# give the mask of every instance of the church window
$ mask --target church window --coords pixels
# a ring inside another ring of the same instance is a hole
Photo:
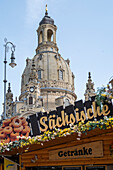
[[[63,70],[59,70],[59,80],[63,80]]]
[[[43,39],[43,32],[41,30],[39,38],[39,43],[42,43]]]
[[[47,41],[52,42],[53,40],[53,31],[49,29],[47,32]]]
[[[33,104],[33,97],[30,96],[29,99],[29,104]]]
[[[38,79],[41,79],[41,70],[38,70]]]

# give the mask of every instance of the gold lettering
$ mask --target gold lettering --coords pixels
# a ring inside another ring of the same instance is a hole
[[[92,103],[93,107],[94,116],[96,119],[97,115],[96,104],[95,102],[94,102]]]
[[[51,119],[56,117],[54,115],[50,115],[49,118],[49,126],[50,130],[54,129],[55,127],[55,119]]]
[[[75,118],[73,114],[70,114],[70,123],[74,124],[75,122]]]
[[[100,112],[100,106],[97,107],[97,112],[99,116],[100,116],[104,113]]]
[[[86,116],[84,112],[84,111],[79,112],[81,113],[81,119],[80,117],[81,121],[85,121],[86,120]]]
[[[61,111],[62,123],[63,127],[64,126],[67,124],[68,126],[69,122],[68,119],[68,115],[67,114],[65,115],[64,111]]]
[[[94,116],[93,114],[92,116],[89,114],[93,113],[91,108],[90,108],[88,109],[87,110],[87,115],[88,119],[92,119]]]
[[[81,121],[80,114],[78,111],[80,110],[77,108],[75,109],[76,113],[76,118],[77,122]]]
[[[45,121],[47,121],[47,117],[45,116],[43,117],[41,117],[40,120],[40,125],[41,125],[45,127],[43,128],[40,126],[40,131],[43,132],[47,130],[48,129],[48,125],[45,124]]]
[[[108,105],[103,105],[102,112],[104,116],[106,116],[110,114],[110,110],[108,111],[109,108],[108,108]],[[107,111],[108,111],[108,112]]]
[[[60,128],[61,126],[62,128],[62,123],[60,125],[61,120],[62,122],[61,118],[62,117],[57,117],[56,124],[56,126]]]

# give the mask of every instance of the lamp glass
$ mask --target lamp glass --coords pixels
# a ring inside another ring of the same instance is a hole
[[[13,68],[18,64],[11,62],[9,65]]]

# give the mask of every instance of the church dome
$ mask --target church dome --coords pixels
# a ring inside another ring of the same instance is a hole
[[[56,32],[57,28],[54,24],[54,20],[49,17],[48,14],[47,9],[44,17],[41,22],[40,22],[38,30],[37,28],[38,40],[38,46],[36,50],[36,55],[31,59],[27,59],[26,62],[26,66],[24,71],[22,75],[21,90],[20,100],[21,100],[25,93],[28,85],[32,70],[32,64],[34,61],[35,65],[35,75],[36,73],[38,78],[37,80],[40,84],[40,93],[43,99],[44,107],[45,111],[53,110],[57,108],[55,102],[59,103],[62,99],[62,103],[58,105],[63,105],[65,99],[71,103],[73,104],[77,97],[74,91],[74,75],[70,68],[70,61],[69,59],[65,60],[62,58],[58,51],[58,49],[56,41]]]
[[[29,82],[30,74],[32,67],[32,60],[34,60],[36,69],[37,76],[38,78],[38,82],[40,82],[40,84],[41,96],[52,95],[55,97],[53,98],[58,98],[60,96],[68,96],[70,100],[75,101],[76,99],[77,98],[75,93],[74,92],[74,76],[72,72],[71,71],[69,64],[69,58],[68,60],[64,60],[60,55],[61,54],[57,54],[50,52],[45,52],[35,55],[33,59],[27,59],[27,64],[22,76],[22,82],[21,86],[22,92],[23,94],[25,90],[27,85]],[[52,104],[53,103],[49,102],[50,107],[52,108]],[[52,99],[52,98],[50,99],[51,101]],[[48,100],[50,100],[49,99],[45,99]],[[45,103],[47,102],[46,100]],[[55,103],[55,99],[54,100]],[[54,107],[55,109],[55,106]]]
[[[61,54],[55,54],[51,52],[46,53],[42,52],[44,53],[37,54],[33,59],[27,59],[26,63],[27,61],[26,67],[22,76],[22,82],[23,82],[22,86],[28,83],[31,75],[32,67],[32,60],[34,60],[36,69],[36,73],[37,73],[38,80],[41,84],[42,87],[60,87],[69,90],[73,92],[74,90],[73,77],[73,73],[71,71],[69,64],[69,59],[65,60],[59,55]],[[53,82],[54,80],[54,84]]]
[[[8,89],[6,96],[6,115],[7,117],[11,117],[13,115],[23,116],[26,117],[41,112],[45,112],[52,114],[52,112],[50,113],[50,111],[58,110],[62,108],[64,109],[71,104],[75,104],[74,103],[77,98],[76,93],[75,95],[74,80],[74,75],[70,68],[70,60],[68,59],[66,60],[60,55],[56,40],[56,35],[57,27],[58,26],[54,25],[54,20],[49,16],[48,15],[47,4],[46,6],[46,10],[45,15],[39,24],[39,26],[37,30],[37,37],[38,43],[36,49],[36,53],[31,59],[27,58],[26,61],[26,65],[22,75],[21,82],[21,93],[18,101],[17,97],[14,102],[13,99],[13,93],[11,92],[10,83]],[[4,117],[4,113],[3,111],[3,115]]]

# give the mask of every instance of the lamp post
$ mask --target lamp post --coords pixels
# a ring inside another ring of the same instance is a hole
[[[10,43],[11,47],[11,56],[10,60],[11,58],[11,63],[9,65],[13,68],[18,64],[15,63],[14,50],[15,52],[15,47],[13,43],[11,42],[7,42],[7,39],[5,39],[5,43],[4,48],[5,46],[5,51],[4,66],[4,81],[3,79],[4,85],[4,119],[6,119],[7,118],[6,113],[6,85],[7,81],[6,78],[6,63],[7,65],[6,55],[8,51],[9,46],[8,46]]]

